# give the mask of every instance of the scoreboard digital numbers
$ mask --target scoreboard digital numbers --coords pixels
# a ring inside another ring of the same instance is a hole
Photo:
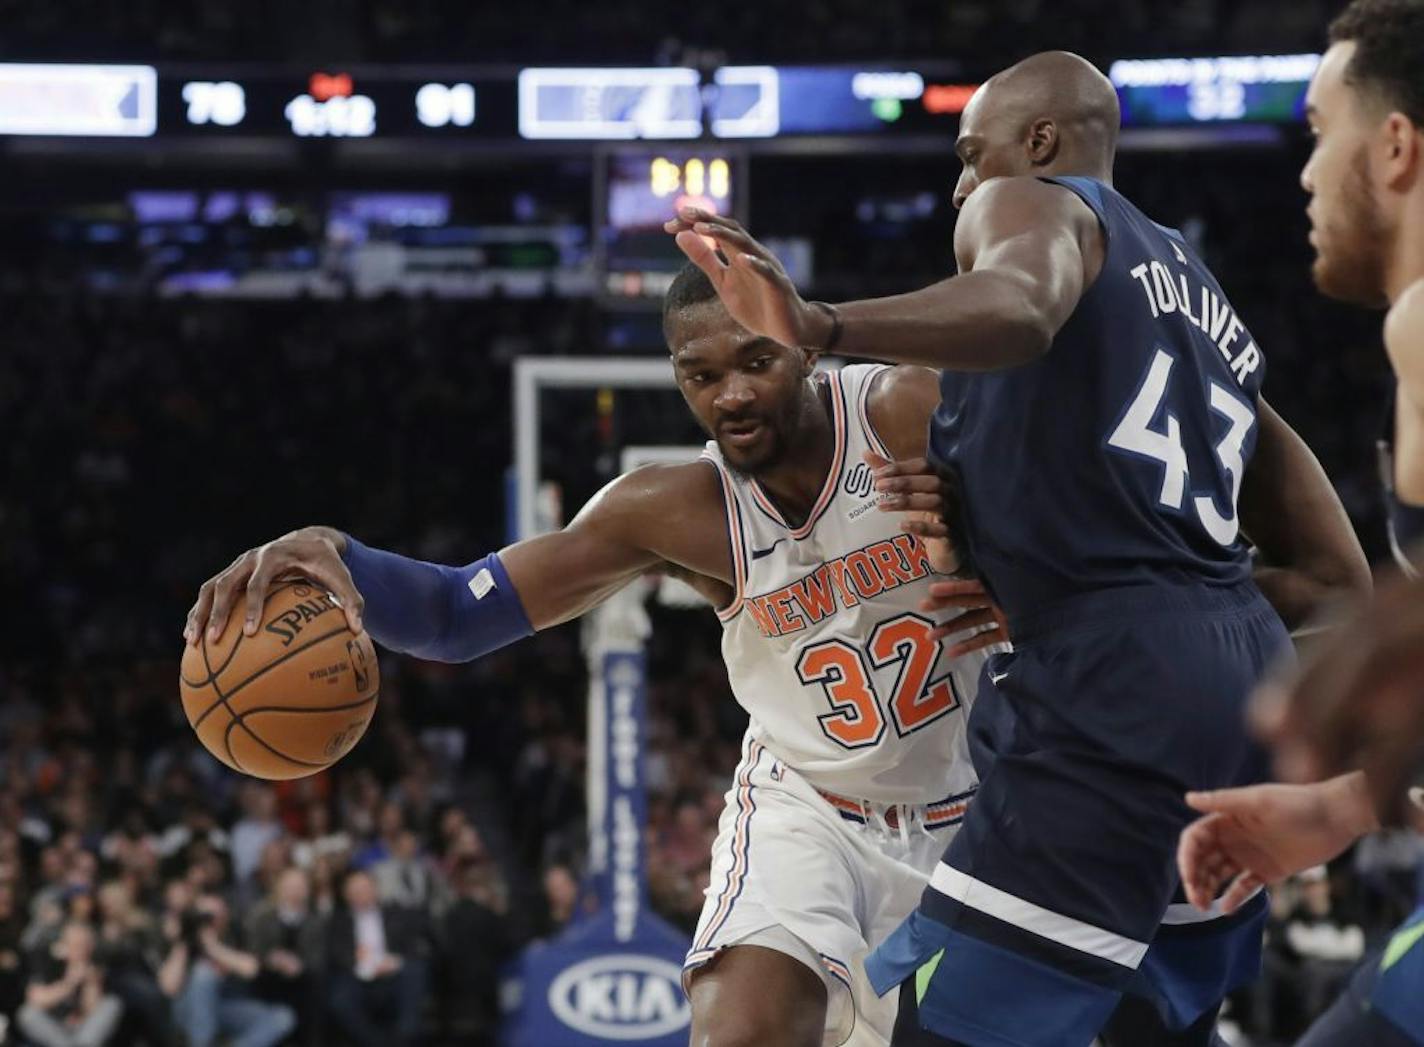
[[[224,127],[233,127],[241,124],[246,115],[246,93],[241,85],[233,81],[190,81],[183,84],[181,91],[182,100],[187,104],[186,116],[189,124],[196,126],[211,124]]]
[[[594,202],[601,233],[598,253],[605,296],[616,300],[660,298],[685,259],[662,225],[682,207],[695,206],[716,214],[737,214],[738,158],[717,149],[684,149],[616,149],[601,157],[598,180],[603,194]]]
[[[515,133],[512,117],[513,85],[509,79],[489,80],[468,72],[424,79],[336,69],[316,71],[304,77],[259,72],[220,80],[187,79],[164,84],[162,133],[177,135],[229,134],[293,136],[299,138],[361,139],[375,137],[512,137]],[[181,100],[181,108],[172,104],[175,93]]]

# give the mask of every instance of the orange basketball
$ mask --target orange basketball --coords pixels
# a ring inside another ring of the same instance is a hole
[[[335,598],[318,586],[299,578],[279,583],[268,596],[256,634],[247,637],[242,630],[244,608],[239,600],[220,639],[210,643],[204,630],[199,644],[186,646],[180,672],[181,697],[187,717],[206,749],[231,768],[254,777],[272,780],[299,778],[321,771],[346,754],[363,735],[375,711],[379,681],[377,661],[369,635],[352,633]]]

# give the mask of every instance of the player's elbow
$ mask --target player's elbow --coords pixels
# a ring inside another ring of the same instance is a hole
[[[1296,598],[1292,609],[1278,608],[1288,627],[1294,631],[1301,628],[1326,628],[1350,619],[1369,602],[1373,588],[1373,578],[1367,561],[1360,550],[1342,550],[1322,553],[1302,560],[1285,570],[1295,575]]]
[[[1031,363],[1044,357],[1050,349],[1056,334],[1056,326],[1045,312],[1025,302],[1009,316],[1004,317],[1002,344],[1003,358],[1011,367]]]
[[[1318,583],[1327,591],[1330,602],[1362,605],[1369,600],[1373,592],[1373,576],[1363,551],[1356,545],[1353,549],[1343,550],[1327,558],[1316,570]]]

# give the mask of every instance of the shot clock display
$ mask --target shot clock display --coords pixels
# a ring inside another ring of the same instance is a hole
[[[604,295],[613,300],[657,300],[685,260],[673,241],[663,230],[663,224],[683,206],[696,206],[718,214],[739,215],[739,156],[720,149],[652,148],[610,151],[599,157],[595,210],[601,234],[598,251]]]

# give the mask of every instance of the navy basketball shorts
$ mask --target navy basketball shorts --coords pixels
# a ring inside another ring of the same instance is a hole
[[[982,784],[959,833],[935,870],[918,908],[865,962],[871,982],[882,993],[915,974],[921,1023],[936,1034],[971,1047],[1072,1047],[1089,1045],[1126,992],[1150,999],[1170,1030],[1188,1027],[1233,989],[1257,977],[1266,904],[1261,894],[1228,919],[1182,903],[1175,861],[1179,832],[1196,816],[1183,799],[1185,791],[1260,781],[1269,765],[1245,731],[1244,706],[1254,686],[1277,661],[1291,656],[1290,636],[1253,583],[1229,588],[1149,587],[1087,593],[1013,623],[1015,651],[990,658],[970,722],[971,744]]]

